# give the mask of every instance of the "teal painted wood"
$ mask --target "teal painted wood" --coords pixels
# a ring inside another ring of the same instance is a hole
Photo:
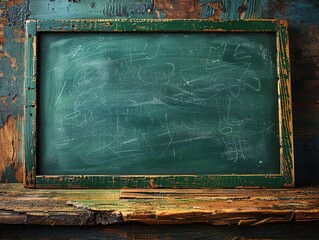
[[[31,21],[27,23],[27,34],[26,47],[26,69],[25,92],[26,96],[25,111],[25,160],[26,158],[25,165],[24,185],[30,187],[34,187],[35,183],[36,167],[36,110],[36,90],[37,68],[36,38],[36,21]]]
[[[153,5],[153,0],[105,0],[83,1],[68,1],[46,0],[30,0],[29,6],[31,14],[30,15],[30,19],[38,20],[51,19],[59,20],[70,19],[79,19],[83,18],[90,19],[117,18],[137,18],[141,19],[154,18]]]
[[[24,100],[23,85],[24,63],[23,52],[24,54],[24,44],[23,40],[24,34],[23,30],[27,12],[27,4],[22,1],[12,6],[6,2],[0,1],[0,21],[1,25],[0,32],[0,98],[5,97],[5,100],[0,102],[0,129],[5,124],[10,116],[12,116],[17,119],[23,116],[23,108]],[[9,182],[17,182],[14,176],[0,173],[0,182],[6,178],[13,180]],[[9,167],[6,171],[13,173],[17,170],[12,167],[10,170]],[[19,163],[22,163],[22,159],[19,159]],[[8,165],[5,162],[3,166]],[[7,159],[3,159],[3,161],[7,161]]]
[[[63,2],[55,0],[29,0],[30,13],[30,19],[39,20],[48,20],[53,19],[57,20],[74,19],[108,19],[112,18],[135,19],[150,19],[159,18],[163,19],[167,18],[167,14],[164,9],[158,9],[153,0],[106,0],[84,1],[67,1]],[[261,3],[265,4],[265,0],[251,0],[247,1],[239,0],[225,0],[220,2],[222,2],[224,7],[221,18],[223,20],[235,20],[239,19],[239,14],[238,9],[242,7],[246,8],[245,12],[243,16],[246,19],[256,19],[261,18]],[[214,9],[207,4],[210,3],[215,2],[210,0],[192,0],[194,6],[198,6],[200,9],[195,19],[206,19],[214,14]],[[172,4],[173,11],[179,12],[178,5],[177,5]],[[182,17],[177,14],[176,13],[174,18],[179,18]],[[158,15],[157,11],[161,12]],[[171,1],[167,1],[168,4]]]
[[[58,186],[71,187],[106,187],[110,188],[129,187],[222,187],[254,186],[267,187],[272,187],[293,186],[293,162],[291,141],[292,137],[291,130],[291,114],[290,97],[288,87],[289,83],[289,60],[287,63],[287,46],[278,47],[279,51],[278,58],[278,64],[282,67],[278,73],[284,73],[284,75],[279,74],[279,78],[281,85],[281,110],[281,117],[282,143],[281,169],[280,174],[241,174],[221,175],[195,175],[188,176],[182,174],[179,176],[173,175],[153,176],[141,173],[140,176],[118,176],[106,176],[71,176],[53,177],[49,175],[45,176],[39,176],[36,178],[37,186],[42,187],[49,186],[54,187]],[[37,31],[68,31],[71,29],[78,29],[75,31],[135,31],[153,31],[166,29],[166,31],[228,31],[232,32],[239,31],[253,32],[265,30],[265,32],[278,30],[278,35],[286,37],[286,33],[280,32],[288,30],[284,27],[280,27],[280,24],[275,21],[250,21],[228,22],[217,22],[193,21],[189,20],[187,21],[166,21],[162,22],[154,21],[82,21],[66,21],[62,22],[44,21],[39,21],[37,27]],[[28,118],[27,123],[32,129],[27,134],[34,134],[35,130],[35,119]],[[28,146],[31,146],[30,152],[35,153],[36,147],[34,143],[28,141]],[[33,170],[36,167],[34,162],[27,159]],[[31,94],[30,100],[32,101],[34,96]],[[259,26],[255,29],[251,26]],[[286,40],[281,43],[287,44]],[[235,29],[230,29],[232,25]],[[32,143],[34,145],[32,152]]]

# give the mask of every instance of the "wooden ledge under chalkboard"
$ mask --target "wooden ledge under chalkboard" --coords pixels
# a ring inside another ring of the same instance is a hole
[[[0,184],[0,224],[69,225],[77,226],[84,225],[106,225],[120,223],[171,224],[179,224],[202,223],[216,225],[257,225],[269,223],[306,222],[319,222],[319,186],[290,189],[162,189],[119,189],[115,190],[95,189],[88,190],[78,189],[69,190],[55,189],[26,189],[20,184]]]

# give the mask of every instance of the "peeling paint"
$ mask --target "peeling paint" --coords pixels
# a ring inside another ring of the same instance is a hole
[[[158,19],[165,19],[166,17],[166,13],[162,10],[155,8],[154,7],[155,14],[155,18]]]
[[[18,98],[15,94],[12,98],[11,102],[14,104],[17,102]]]
[[[0,10],[6,10],[7,8],[7,6],[5,4],[1,3],[0,4]]]
[[[222,14],[225,9],[225,8],[222,2],[218,1],[216,1],[212,3],[208,3],[207,6],[213,9],[214,9],[214,13],[213,15],[208,17],[208,19],[217,20],[221,20],[222,18]]]
[[[9,8],[6,18],[8,19],[8,25],[11,26],[16,25],[23,26],[24,28],[25,24],[26,18],[29,14],[30,16],[30,12],[28,8],[28,2],[26,2],[20,5],[15,5],[11,8]]]
[[[82,1],[80,0],[68,0],[68,2],[75,3],[80,3]]]
[[[201,5],[200,0],[192,0],[194,1],[182,0],[178,1],[172,0],[154,0],[154,7],[157,19],[158,18],[163,18],[163,16],[167,19],[199,19],[200,17],[201,9]]]
[[[23,115],[23,99],[22,95],[23,83],[23,75],[24,71],[23,64],[24,60],[23,59],[24,48],[25,32],[21,21],[25,21],[26,17],[20,14],[26,14],[27,1],[21,0],[9,0],[1,2],[0,17],[0,76],[1,79],[0,84],[0,96],[6,96],[5,104],[0,103],[0,129],[5,123],[10,115],[16,118],[19,115]],[[16,96],[13,101],[12,103],[13,96]]]
[[[22,140],[23,110],[23,74],[24,70],[23,65],[24,42],[25,36],[24,26],[27,14],[29,13],[28,8],[28,1],[22,0],[9,0],[5,1],[1,1],[0,8],[0,95],[0,182],[23,182],[23,157],[21,152],[23,148]]]
[[[96,2],[91,2],[90,6],[92,7],[90,8],[96,8]]]
[[[153,7],[153,1],[151,0],[149,0],[145,2],[138,2],[134,4],[133,8],[133,12],[140,13],[144,13],[142,14],[149,13],[152,11]]]
[[[244,19],[247,11],[247,6],[248,0],[243,0],[243,4],[238,8],[239,18],[240,19]]]
[[[23,178],[23,165],[21,161],[19,161],[17,152],[20,147],[21,149],[21,142],[19,138],[18,128],[19,122],[23,122],[23,117],[18,117],[16,120],[13,116],[9,116],[6,122],[2,128],[0,128],[0,144],[1,148],[0,155],[1,162],[0,163],[0,182],[7,182],[5,181],[14,182],[22,182]]]
[[[16,62],[16,58],[11,56],[7,51],[2,52],[4,53],[0,53],[0,58],[6,57],[9,58],[11,67],[16,69],[15,70],[19,69],[18,68],[18,66]]]
[[[25,39],[25,31],[21,28],[15,28],[14,31],[14,38],[17,43],[24,43]]]
[[[8,107],[8,105],[6,101],[7,97],[8,96],[1,96],[1,100],[2,104],[6,107]]]
[[[2,19],[0,18],[3,21],[0,21],[0,51],[3,51],[3,46],[6,42],[7,40],[5,36],[4,28],[5,26],[5,21],[6,23],[5,19]]]

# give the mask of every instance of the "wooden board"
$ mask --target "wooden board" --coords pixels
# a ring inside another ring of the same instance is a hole
[[[89,181],[76,177],[73,184],[77,187],[142,187],[233,187],[241,185],[276,187],[293,184],[292,173],[291,122],[289,74],[286,28],[285,22],[267,21],[251,21],[217,22],[188,20],[160,21],[54,21],[29,21],[28,26],[28,66],[27,101],[29,114],[25,124],[31,127],[26,133],[27,145],[27,165],[35,169],[33,156],[38,158],[36,174],[44,176],[57,175],[69,176],[80,175],[104,175],[106,180]],[[37,181],[44,186],[51,183],[57,186],[56,178],[44,178],[40,176]],[[139,176],[130,180],[124,180],[131,175]],[[91,33],[78,33],[82,31],[91,31]]]
[[[56,189],[52,190],[36,189],[26,189],[20,184],[0,184],[0,224],[10,224],[67,225],[105,225],[121,223],[170,224],[179,224],[202,223],[216,225],[260,225],[268,223],[307,223],[319,221],[319,192],[318,187],[313,187],[290,189],[207,189],[203,190],[185,189],[154,189],[142,190],[135,189],[113,190],[70,190]]]
[[[24,75],[24,59],[25,19],[68,19],[72,18],[76,19],[125,17],[122,12],[112,12],[117,1],[106,0],[84,1],[67,1],[62,5],[60,1],[44,0],[7,0],[1,2],[0,7],[0,48],[2,52],[0,59],[0,95],[1,99],[0,106],[0,134],[4,134],[0,141],[0,149],[5,148],[0,159],[0,182],[23,182],[23,163],[24,159],[23,148],[24,116],[23,112],[25,96],[23,89]],[[311,115],[318,115],[315,106],[318,99],[318,85],[315,80],[319,77],[318,58],[318,19],[315,15],[318,11],[318,5],[316,0],[298,1],[300,0],[284,1],[253,0],[248,1],[236,0],[229,0],[225,3],[220,20],[238,19],[244,13],[244,18],[249,19],[259,18],[263,19],[272,18],[289,19],[289,26],[292,78],[293,102],[309,102],[293,110],[299,112],[300,107],[307,112],[313,111]],[[125,13],[133,13],[128,17],[141,18],[156,17],[169,18],[215,18],[219,16],[208,2],[208,0],[176,1],[169,0],[155,1],[150,12],[146,11],[149,1],[145,0],[144,2],[122,1]],[[307,150],[310,147],[303,143],[305,139],[297,133],[295,137],[295,144],[299,148],[295,158],[298,165],[296,171],[296,184],[311,184],[316,178],[318,183],[318,164],[314,155]],[[294,125],[296,129],[305,128],[318,129],[318,122],[310,121],[311,125]],[[301,114],[295,114],[296,119]],[[310,140],[314,141],[317,135]],[[314,103],[314,105],[308,104],[310,102]]]

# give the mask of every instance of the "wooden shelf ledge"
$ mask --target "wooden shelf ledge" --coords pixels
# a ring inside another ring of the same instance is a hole
[[[319,187],[312,187],[288,189],[201,189],[197,190],[191,189],[126,189],[116,190],[94,189],[26,189],[20,184],[0,184],[0,224],[28,224],[51,225],[104,225],[127,222],[139,222],[149,224],[180,224],[201,223],[217,225],[256,225],[268,223],[303,222],[319,222]]]

